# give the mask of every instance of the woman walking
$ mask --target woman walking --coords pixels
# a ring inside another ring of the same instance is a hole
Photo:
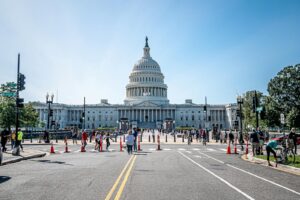
[[[131,132],[129,132],[126,138],[127,151],[129,155],[132,154],[132,149],[134,142],[134,137]]]
[[[106,151],[109,151],[110,141],[111,139],[113,141],[111,137],[110,139],[110,135],[108,132],[106,135],[105,141],[106,139]]]

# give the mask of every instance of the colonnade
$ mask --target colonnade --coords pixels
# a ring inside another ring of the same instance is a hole
[[[164,118],[170,118],[175,119],[175,109],[120,109],[118,112],[120,118],[128,118],[128,120],[132,121],[147,122],[151,122],[162,121],[166,119]]]
[[[138,96],[143,96],[144,93],[149,93],[149,96],[154,96],[167,97],[167,92],[166,88],[154,87],[138,87],[134,88],[129,88],[125,91],[127,92],[126,95],[127,97]]]

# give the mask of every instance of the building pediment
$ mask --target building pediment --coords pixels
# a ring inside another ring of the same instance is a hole
[[[150,101],[145,101],[140,103],[135,105],[137,107],[159,107],[161,106]]]

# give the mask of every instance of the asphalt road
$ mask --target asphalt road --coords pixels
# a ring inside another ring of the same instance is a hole
[[[295,199],[300,200],[300,178],[295,175],[275,170],[271,168],[243,161],[239,155],[226,155],[226,145],[209,145],[205,147],[199,144],[189,145],[162,145],[162,151],[156,151],[157,146],[152,144],[142,145],[142,151],[129,156],[126,152],[119,152],[119,145],[112,145],[110,152],[98,152],[93,150],[93,146],[89,144],[85,153],[79,152],[80,145],[69,145],[70,153],[63,153],[64,145],[55,145],[56,154],[52,154],[42,158],[24,161],[0,167],[0,199],[40,199],[44,200],[51,199],[135,199],[139,200],[168,199],[258,199]],[[26,145],[26,148],[35,148],[40,150],[49,151],[49,145]]]

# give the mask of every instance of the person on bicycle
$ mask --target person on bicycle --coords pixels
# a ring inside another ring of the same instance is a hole
[[[276,163],[276,168],[277,166],[277,159],[276,152],[274,150],[277,146],[278,145],[277,141],[273,140],[272,140],[268,142],[266,146],[267,156],[268,165],[271,166],[272,166],[269,159],[270,155],[271,152],[274,156]]]

